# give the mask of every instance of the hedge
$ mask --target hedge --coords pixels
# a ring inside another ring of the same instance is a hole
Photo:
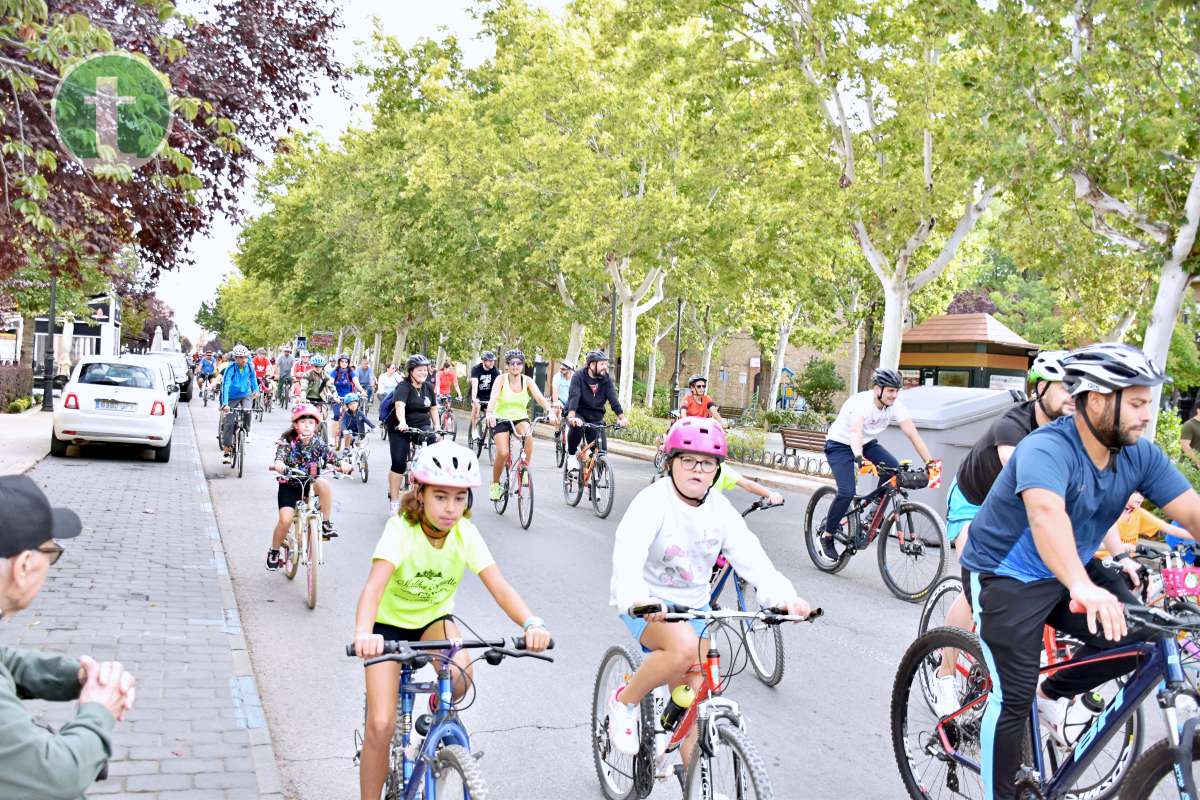
[[[33,385],[33,370],[29,367],[17,365],[0,367],[0,408],[6,408],[17,399],[31,396]]]

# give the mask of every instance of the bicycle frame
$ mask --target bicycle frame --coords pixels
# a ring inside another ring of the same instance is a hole
[[[400,747],[392,749],[399,752],[404,780],[403,795],[404,800],[414,800],[417,796],[434,797],[436,792],[435,777],[430,767],[434,762],[438,745],[443,742],[460,745],[470,750],[469,735],[453,711],[451,669],[444,663],[439,663],[437,681],[412,682],[412,674],[418,668],[406,663],[401,665],[401,680],[399,697],[400,709],[396,724]],[[412,742],[412,715],[416,694],[436,693],[439,701],[429,732],[422,741],[417,758],[407,758]],[[454,647],[446,651],[446,658],[452,659],[460,648]]]
[[[586,486],[590,478],[597,457],[607,453],[607,426],[584,423],[584,428],[591,427],[596,429],[600,432],[594,442],[582,441],[577,456],[580,462],[580,486]]]

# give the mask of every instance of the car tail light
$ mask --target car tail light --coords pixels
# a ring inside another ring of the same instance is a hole
[[[79,410],[79,405],[77,395],[74,393],[68,393],[64,401],[64,408],[68,409]]]
[[[163,402],[157,399],[152,405],[151,416],[165,415],[165,406]]]

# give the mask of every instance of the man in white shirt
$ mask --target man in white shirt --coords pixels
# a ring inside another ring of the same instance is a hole
[[[876,465],[898,467],[898,460],[874,438],[895,420],[926,464],[933,460],[905,407],[898,397],[903,382],[899,371],[881,368],[873,372],[871,389],[854,394],[846,400],[827,433],[825,455],[837,484],[837,494],[829,509],[821,539],[822,555],[835,563],[840,558],[834,536],[856,492],[856,476],[864,456]],[[880,474],[881,485],[886,478]]]

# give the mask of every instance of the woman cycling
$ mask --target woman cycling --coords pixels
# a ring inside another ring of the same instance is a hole
[[[667,623],[661,613],[638,619],[625,613],[631,606],[671,603],[699,609],[709,607],[709,575],[722,550],[739,574],[755,586],[763,606],[786,607],[790,615],[807,616],[811,610],[786,577],[776,569],[745,521],[721,493],[712,491],[727,455],[726,437],[720,425],[707,419],[685,418],[673,424],[665,440],[668,479],[653,483],[633,499],[615,533],[610,602],[648,655],[632,677],[609,698],[609,737],[618,752],[634,756],[639,750],[638,705],[644,696],[664,683],[674,688],[686,681],[699,688],[700,676],[688,672],[709,645],[699,640],[704,634],[704,622],[695,620],[691,626]],[[695,736],[694,729],[682,748],[685,759],[689,759]]]
[[[313,477],[317,476],[321,468],[336,463],[336,455],[330,446],[316,435],[321,419],[321,412],[313,406],[301,403],[293,408],[291,426],[276,443],[275,461],[271,469],[285,475],[289,469],[298,469]],[[301,497],[302,485],[299,481],[280,476],[277,495],[279,513],[267,557],[267,570],[275,570],[288,559],[280,551],[293,520],[295,507]],[[338,536],[331,518],[333,506],[332,489],[327,479],[317,477],[312,485],[320,501],[323,520],[322,535],[327,540]],[[348,474],[353,468],[349,463],[338,463],[338,470]]]
[[[496,454],[492,467],[493,474],[489,492],[490,499],[494,501],[500,499],[502,488],[499,483],[499,477],[508,460],[511,434],[515,432],[525,436],[524,449],[526,463],[531,464],[533,442],[530,429],[528,408],[531,396],[557,423],[560,407],[551,405],[530,377],[524,374],[525,355],[520,349],[512,349],[505,354],[506,374],[500,378],[498,389],[494,386],[487,408],[487,425],[493,429]]]
[[[433,412],[435,405],[434,387],[429,378],[430,360],[422,354],[414,354],[407,361],[407,377],[393,392],[394,404],[393,409],[384,422],[388,426],[391,467],[389,474],[389,490],[390,514],[394,516],[400,508],[400,490],[403,475],[407,469],[412,441],[411,436],[395,434],[410,430],[441,433],[438,420]]]
[[[350,357],[346,354],[340,354],[337,360],[337,364],[331,376],[336,395],[331,406],[332,430],[332,442],[339,442],[339,429],[344,397],[351,393],[361,396],[366,394],[357,379],[355,369],[351,366]]]
[[[545,650],[552,638],[542,619],[536,616],[502,575],[478,529],[470,522],[471,491],[481,485],[479,466],[473,451],[446,440],[423,448],[412,466],[413,487],[403,496],[402,514],[391,516],[373,553],[371,570],[357,605],[355,620],[355,653],[365,660],[382,654],[384,641],[448,640],[462,637],[452,618],[454,597],[467,567],[476,573],[502,611],[524,630],[526,648],[535,652]],[[360,761],[360,797],[364,800],[379,800],[386,775],[388,748],[394,733],[401,666],[389,661],[366,667],[366,726]],[[453,658],[459,669],[453,670],[453,698],[460,699],[468,690],[472,676],[469,652],[461,651]],[[436,707],[436,694],[430,698],[431,708]]]

